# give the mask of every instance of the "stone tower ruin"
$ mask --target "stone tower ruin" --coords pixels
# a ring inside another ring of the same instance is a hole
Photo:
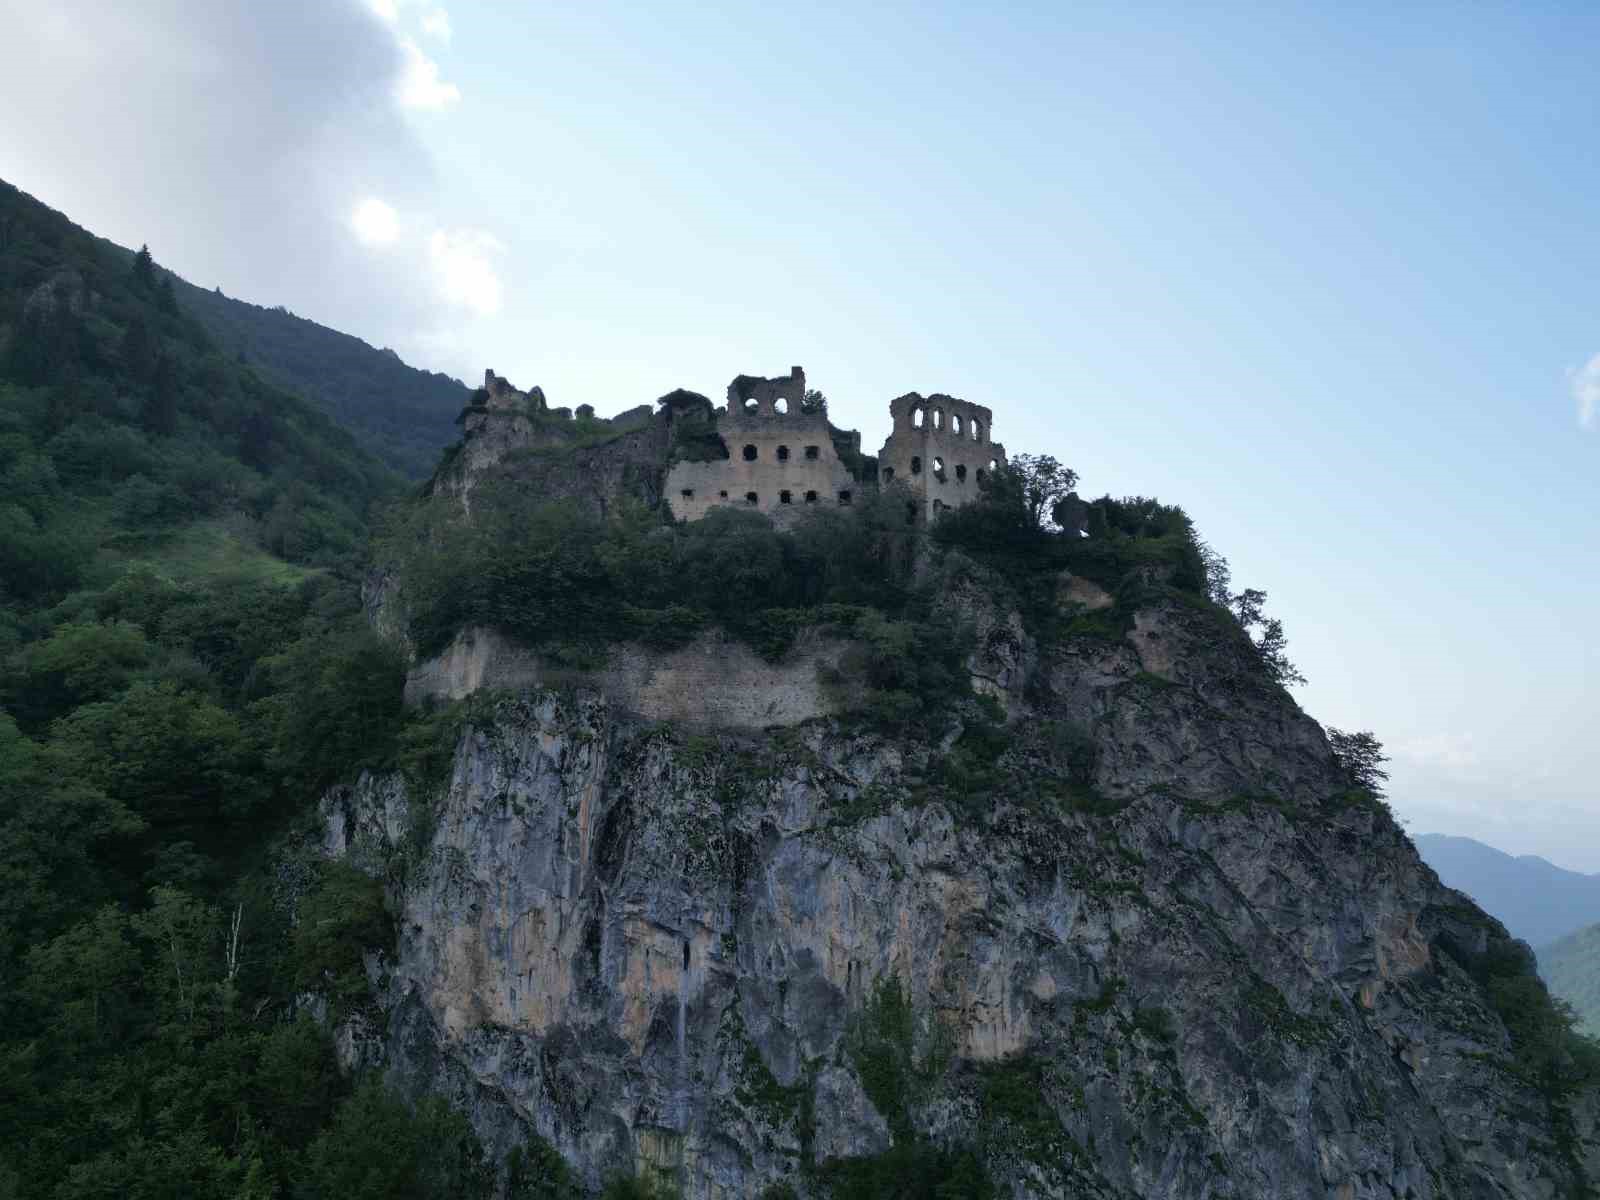
[[[915,494],[923,520],[932,521],[942,510],[959,507],[978,498],[982,484],[989,474],[1006,464],[1004,446],[992,440],[992,413],[989,408],[938,393],[926,398],[912,391],[890,402],[893,429],[879,455],[879,483],[883,486],[901,482]]]

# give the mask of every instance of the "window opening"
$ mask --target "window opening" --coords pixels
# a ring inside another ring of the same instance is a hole
[[[785,445],[781,445],[777,447],[777,459],[781,462],[787,462],[790,457],[790,453],[789,448]]]
[[[962,417],[958,414],[952,414],[951,421],[951,432],[958,437],[962,435],[963,431]]]
[[[971,431],[972,441],[980,443],[983,441],[983,433],[982,422],[975,420],[971,422]]]
[[[682,498],[687,499],[692,499],[694,495],[693,489],[689,488],[684,488],[681,493]]]
[[[919,429],[924,426],[925,418],[925,411],[920,407],[913,409],[912,416],[912,426]]]
[[[843,490],[838,493],[838,500],[839,504],[849,506],[852,502],[852,492],[848,490]]]
[[[976,472],[976,481],[980,486],[985,482],[987,475],[983,468],[979,468]]]
[[[808,460],[818,460],[820,451],[817,445],[810,445],[805,448],[805,458]]]
[[[750,505],[756,505],[758,502],[758,493],[751,491],[753,492],[747,492],[745,496],[746,503]]]
[[[792,504],[792,493],[788,490],[784,490],[780,492],[780,503],[785,505]]]
[[[719,498],[724,500],[728,499],[729,493],[725,490],[721,490],[719,493]]]
[[[759,408],[759,403],[755,398],[751,397],[745,399],[742,404],[743,411],[747,414],[755,414]]]
[[[932,469],[935,476],[940,482],[945,482],[945,466],[942,457],[934,457],[932,464]]]
[[[789,412],[787,398],[780,398],[776,399],[773,406],[776,413],[780,415],[785,415]]]
[[[956,478],[958,482],[965,482],[967,474],[967,467],[963,464],[958,464],[955,469]]]
[[[914,476],[922,472],[922,460],[920,456],[913,456],[911,460],[911,471]]]
[[[805,503],[810,504],[815,504],[818,500],[818,493],[814,490],[808,490],[805,494]]]
[[[882,476],[883,480],[886,484],[894,479],[895,469],[891,466],[883,467]]]
[[[943,429],[944,423],[944,415],[942,409],[934,409],[932,420],[934,430],[939,431]]]
[[[758,454],[757,447],[753,444],[748,444],[743,447],[742,456],[745,461],[756,461]]]

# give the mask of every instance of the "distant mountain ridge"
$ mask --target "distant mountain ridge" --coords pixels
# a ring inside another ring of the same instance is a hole
[[[280,308],[265,307],[196,286],[174,277],[178,301],[226,351],[242,353],[250,364],[275,383],[309,399],[357,436],[364,447],[404,477],[418,481],[432,472],[441,451],[458,437],[454,422],[471,397],[466,385],[450,376],[409,366],[391,349],[378,349],[352,335],[334,330]]]
[[[1600,920],[1600,876],[1566,870],[1536,856],[1514,856],[1472,839],[1440,834],[1422,834],[1413,839],[1420,853],[1445,884],[1468,894],[1506,926],[1510,933],[1536,946],[1543,946]]]

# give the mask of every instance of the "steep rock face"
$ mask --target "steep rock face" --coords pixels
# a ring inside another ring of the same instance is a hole
[[[1561,1113],[1515,1072],[1508,1034],[1460,962],[1508,944],[1503,930],[1437,881],[1383,810],[1342,801],[1343,782],[1319,729],[1235,647],[1220,643],[1180,604],[1140,610],[1126,637],[1069,637],[1047,652],[1006,636],[1010,621],[993,619],[973,663],[1016,716],[1002,770],[974,789],[953,788],[942,766],[959,729],[888,739],[820,720],[766,736],[690,734],[627,719],[600,697],[528,693],[465,732],[439,794],[373,775],[326,800],[325,848],[389,879],[400,912],[398,952],[377,977],[387,1022],[384,1058],[395,1082],[453,1095],[497,1152],[537,1130],[594,1183],[618,1169],[662,1172],[693,1200],[754,1195],[780,1179],[812,1194],[815,1168],[914,1136],[977,1150],[1002,1195],[1068,1197],[1552,1197],[1582,1194],[1581,1159],[1594,1159],[1592,1097]],[[913,1014],[905,1045],[883,1047],[871,1018],[904,995]],[[885,1086],[884,1055],[907,1064]]]

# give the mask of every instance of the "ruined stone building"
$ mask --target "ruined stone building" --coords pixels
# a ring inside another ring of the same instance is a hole
[[[1003,446],[991,440],[992,410],[939,393],[925,399],[913,391],[894,400],[889,404],[894,428],[879,454],[879,480],[884,486],[899,480],[911,489],[921,506],[924,519],[930,521],[945,509],[959,507],[978,498],[983,481],[1006,461]]]
[[[859,462],[859,435],[831,429],[825,410],[805,408],[805,372],[796,365],[787,376],[764,378],[742,375],[729,384],[726,407],[716,413],[716,430],[727,450],[727,458],[675,462],[666,480],[665,495],[676,518],[697,521],[719,505],[755,509],[782,524],[817,506],[849,507],[865,494],[901,481],[913,494],[916,514],[929,521],[943,510],[976,500],[983,479],[1005,461],[1003,446],[990,440],[992,417],[990,409],[940,394],[927,398],[911,392],[891,402],[893,429],[874,466],[859,476],[841,455],[837,439],[846,439],[848,452]]]

